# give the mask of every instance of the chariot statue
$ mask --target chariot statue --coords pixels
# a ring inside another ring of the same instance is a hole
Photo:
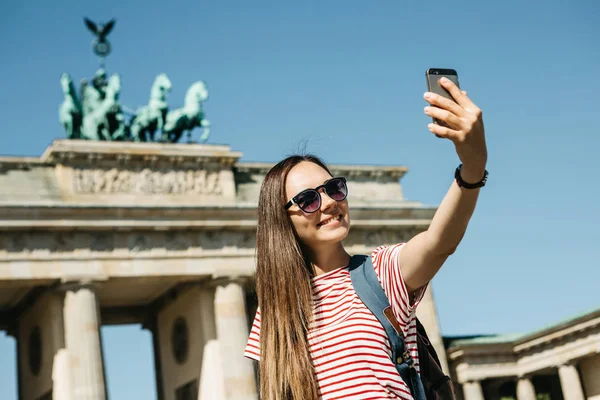
[[[102,97],[96,98],[95,95],[85,95],[83,105],[84,110],[81,136],[83,139],[96,140],[124,140],[126,137],[126,128],[124,118],[119,101],[119,96],[121,88],[121,81],[118,74],[112,74],[108,80]],[[84,93],[89,93],[88,86]]]
[[[208,91],[205,83],[201,81],[194,82],[187,90],[182,107],[170,110],[167,100],[172,88],[172,83],[166,74],[162,73],[156,76],[150,91],[150,97],[147,105],[139,107],[134,111],[120,102],[121,82],[120,76],[114,73],[107,78],[104,62],[106,56],[110,53],[111,47],[106,37],[116,24],[114,19],[105,24],[97,24],[84,17],[85,24],[96,37],[92,43],[94,51],[100,58],[100,67],[90,80],[82,79],[78,94],[72,79],[68,73],[63,73],[60,79],[63,95],[63,101],[59,108],[59,120],[68,138],[93,140],[150,142],[155,141],[176,143],[186,134],[188,142],[192,142],[192,129],[201,128],[202,132],[199,142],[203,143],[209,139],[210,123],[205,117],[203,104],[208,98]]]
[[[156,76],[150,92],[150,99],[148,105],[138,109],[131,121],[130,130],[133,141],[154,141],[154,135],[157,130],[163,130],[168,110],[167,98],[172,86],[171,82],[165,73]]]
[[[191,130],[197,127],[203,127],[204,131],[200,139],[201,142],[205,142],[208,138],[210,130],[210,122],[204,118],[202,103],[208,99],[208,93],[205,83],[200,80],[190,86],[186,94],[183,108],[176,109],[167,113],[163,132],[162,141],[178,142],[184,132],[186,132],[190,135]]]
[[[74,84],[70,75],[64,72],[61,76],[60,81],[64,97],[64,99],[59,108],[59,120],[63,127],[69,139],[79,139],[81,134],[82,112],[82,108],[78,98]]]

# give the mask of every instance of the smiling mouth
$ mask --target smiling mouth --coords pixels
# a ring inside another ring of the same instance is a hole
[[[332,216],[321,222],[317,225],[318,227],[323,226],[340,221],[342,218],[342,214],[340,214],[336,216]]]

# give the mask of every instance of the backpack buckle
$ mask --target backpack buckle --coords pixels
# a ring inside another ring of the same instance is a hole
[[[404,352],[402,357],[403,361],[407,363],[409,367],[410,368],[414,368],[414,361],[412,357],[409,349],[406,349]]]
[[[414,368],[414,361],[411,355],[410,350],[406,349],[403,353],[402,356],[397,358],[396,360],[396,364],[400,364],[405,363],[410,367],[408,368]]]

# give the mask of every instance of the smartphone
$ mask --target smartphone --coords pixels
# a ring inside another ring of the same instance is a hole
[[[439,80],[443,77],[445,77],[454,83],[460,88],[457,71],[453,69],[431,68],[426,71],[426,75],[427,87],[429,92],[435,93],[452,101],[456,101],[452,97],[449,92],[440,85]],[[433,118],[433,122],[439,125],[443,126],[447,126],[446,124]]]

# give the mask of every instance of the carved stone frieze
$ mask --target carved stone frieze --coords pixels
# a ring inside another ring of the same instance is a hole
[[[80,194],[111,194],[115,193],[147,195],[158,194],[202,194],[219,195],[223,193],[221,185],[219,171],[195,170],[153,170],[146,168],[138,170],[119,169],[115,168],[107,169],[83,169],[75,168],[73,172],[73,192]]]
[[[175,230],[173,231],[91,232],[47,232],[41,231],[19,232],[6,232],[0,233],[0,256],[36,255],[42,258],[44,254],[62,255],[67,256],[78,253],[95,254],[99,256],[112,254],[144,253],[158,252],[176,255],[183,252],[226,249],[255,249],[255,231],[201,231]]]

